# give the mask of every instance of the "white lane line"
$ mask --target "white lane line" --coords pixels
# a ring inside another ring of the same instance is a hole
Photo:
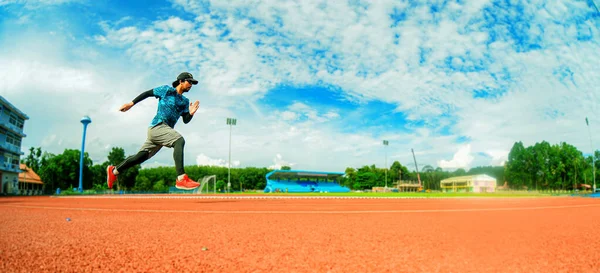
[[[340,211],[254,211],[243,211],[211,210],[164,210],[142,209],[121,209],[99,208],[77,208],[61,207],[39,206],[15,205],[1,205],[0,207],[27,208],[32,209],[62,210],[83,211],[120,212],[153,213],[185,213],[208,214],[374,214],[397,213],[428,213],[451,212],[479,212],[502,211],[517,211],[536,210],[559,209],[579,208],[590,207],[600,207],[600,203],[598,204],[570,205],[560,206],[517,207],[497,208],[446,209],[418,210],[362,210]]]

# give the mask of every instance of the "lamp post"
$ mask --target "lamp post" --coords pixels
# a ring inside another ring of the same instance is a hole
[[[590,142],[592,150],[592,158],[593,176],[593,186],[592,191],[594,192],[596,191],[595,172],[595,151],[593,145],[591,134],[591,130],[590,130],[588,118],[586,116],[586,123],[587,125],[590,138]]]
[[[385,187],[387,191],[387,148],[385,148]],[[387,147],[389,143],[387,140],[383,140],[383,145]]]
[[[83,192],[82,186],[83,170],[84,162],[84,151],[85,145],[86,131],[88,124],[92,122],[90,118],[91,117],[85,116],[81,119],[81,123],[83,124],[83,131],[82,144],[80,156],[80,164],[79,185],[79,189],[78,187],[79,192]]]
[[[237,122],[237,119],[233,118],[227,118],[227,125],[231,126],[230,127],[229,149],[228,172],[228,183],[227,188],[228,186],[228,191],[229,193],[231,188],[230,175],[231,157],[231,136],[232,126],[235,126]],[[240,191],[241,189],[241,184],[240,186]]]

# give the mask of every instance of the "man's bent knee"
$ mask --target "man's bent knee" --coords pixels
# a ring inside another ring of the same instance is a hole
[[[185,144],[185,139],[182,137],[178,138],[173,144],[173,146],[175,146],[179,145],[184,146]]]
[[[142,150],[137,153],[135,157],[136,157],[137,160],[146,160],[151,158],[151,153],[145,150]]]

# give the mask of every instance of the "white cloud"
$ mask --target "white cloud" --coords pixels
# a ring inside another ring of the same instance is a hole
[[[219,165],[225,157],[228,152],[229,127],[224,124],[225,117],[239,116],[238,125],[233,128],[232,147],[233,157],[246,165],[270,165],[274,154],[285,155],[286,159],[308,168],[336,170],[375,163],[383,165],[382,133],[390,140],[389,157],[408,166],[413,166],[410,149],[414,148],[420,165],[435,164],[449,168],[503,163],[514,141],[522,140],[527,146],[543,140],[553,143],[566,141],[585,151],[590,149],[583,118],[589,117],[593,128],[599,124],[598,100],[600,80],[594,73],[600,70],[599,50],[592,38],[598,35],[597,24],[585,2],[561,1],[529,1],[522,8],[499,6],[488,1],[470,1],[437,5],[438,11],[432,14],[432,4],[389,1],[376,1],[363,6],[359,2],[319,1],[265,2],[213,1],[206,7],[204,2],[177,0],[173,4],[192,13],[196,18],[171,16],[145,25],[132,18],[101,23],[104,32],[93,37],[99,48],[82,47],[57,39],[38,37],[35,44],[25,38],[2,42],[9,47],[0,57],[1,62],[9,65],[0,67],[0,92],[32,113],[31,123],[47,129],[37,141],[55,149],[78,146],[80,126],[76,121],[84,114],[91,113],[90,149],[98,159],[112,146],[126,146],[129,154],[135,152],[144,141],[146,126],[155,111],[156,100],[148,100],[126,113],[115,112],[119,105],[130,100],[143,90],[168,82],[175,76],[161,74],[165,71],[189,70],[201,80],[188,97],[201,100],[200,115],[189,124],[176,127],[186,136],[186,159]],[[373,99],[396,105],[414,125],[382,132],[378,130],[348,132],[343,126],[351,121],[337,109],[311,105],[300,100],[286,108],[263,112],[258,102],[271,88],[288,84],[295,86],[322,85],[340,87],[353,101],[361,103]],[[161,152],[154,160],[171,164],[171,152]],[[489,91],[494,98],[474,98],[474,90]],[[467,137],[468,143],[457,151],[457,137]],[[36,120],[43,116],[53,117],[54,122],[45,125]],[[403,20],[395,23],[390,15],[395,11],[403,14]],[[38,77],[33,84],[27,78],[30,72]],[[124,62],[114,67],[105,60]],[[80,52],[73,60],[67,52]],[[485,154],[490,157],[474,157],[470,154]],[[600,136],[593,135],[595,143],[600,143]],[[115,50],[115,55],[105,54],[106,50]],[[145,70],[129,68],[132,63]],[[527,50],[530,43],[540,48]],[[497,16],[499,21],[485,21]],[[27,95],[20,89],[29,87]]]
[[[199,154],[196,158],[196,164],[199,166],[210,166],[227,167],[229,166],[228,161],[223,159],[213,159],[203,154]],[[231,166],[232,167],[239,167],[240,165],[240,161],[232,161]]]
[[[142,169],[156,168],[159,167],[168,167],[173,165],[173,163],[171,161],[170,163],[164,162],[154,161],[150,160],[141,165]]]
[[[292,121],[298,119],[298,114],[294,112],[290,111],[285,111],[281,113],[282,119],[288,121]]]
[[[0,81],[5,83],[0,88],[0,92],[6,94],[13,92],[22,92],[21,86],[32,84],[43,86],[42,91],[56,93],[63,93],[61,92],[72,93],[75,89],[79,92],[98,92],[102,90],[93,85],[99,82],[99,79],[95,79],[94,71],[90,71],[86,68],[57,64],[50,64],[34,60],[12,59],[3,59],[4,65],[0,69]]]
[[[331,111],[327,112],[324,116],[325,118],[330,119],[335,119],[340,117],[340,116],[337,112],[333,111]]]
[[[305,116],[305,122],[323,123],[333,119],[339,118],[340,116],[336,111],[330,110],[323,114],[321,114],[315,109],[303,103],[299,102],[295,102],[290,105],[286,111],[281,112],[281,118],[285,121],[295,121]]]
[[[509,151],[503,150],[491,150],[487,152],[488,155],[492,157],[491,164],[491,165],[496,166],[502,166],[508,159]]]
[[[304,112],[312,110],[309,106],[303,103],[299,102],[296,102],[292,104],[287,108],[292,111],[304,111]]]
[[[294,163],[290,163],[284,160],[281,154],[277,154],[273,160],[273,162],[274,164],[269,166],[268,169],[281,169],[281,167],[286,166],[288,166],[294,169],[293,166],[297,165]]]
[[[125,62],[117,65],[101,58],[92,62],[85,58],[69,59],[68,54],[86,47],[72,47],[65,41],[65,37],[59,35],[50,37],[46,34],[33,31],[19,36],[13,36],[10,41],[0,41],[5,51],[0,54],[0,62],[8,65],[0,67],[0,80],[6,84],[0,85],[0,94],[31,118],[25,122],[24,131],[27,136],[23,140],[23,145],[30,147],[41,147],[46,151],[57,154],[67,149],[81,149],[82,126],[79,120],[85,115],[89,115],[93,121],[88,127],[85,150],[96,163],[102,163],[113,146],[125,147],[127,154],[135,154],[146,138],[146,129],[151,119],[156,103],[149,100],[135,106],[126,113],[119,112],[118,108],[124,103],[130,101],[141,92],[148,89],[149,73],[138,70],[135,64]],[[29,35],[36,35],[36,43],[29,43]],[[172,159],[163,162],[172,164]]]
[[[471,165],[474,158],[471,154],[471,145],[465,145],[460,147],[458,151],[455,153],[453,159],[448,161],[446,160],[441,160],[438,162],[438,166],[444,169],[454,169],[461,168],[468,169]]]
[[[447,75],[432,67],[450,54],[459,54],[477,48],[481,50],[482,46],[474,43],[483,40],[485,33],[474,33],[472,38],[467,34],[457,34],[457,23],[447,20],[440,22],[441,28],[432,26],[424,33],[425,37],[414,37],[434,53],[428,61],[428,66],[415,73],[406,73],[408,68],[418,61],[417,54],[407,56],[402,44],[397,50],[391,35],[397,30],[389,29],[390,21],[388,14],[394,6],[393,2],[379,2],[367,10],[358,9],[345,3],[314,3],[302,1],[295,6],[285,4],[261,3],[247,10],[245,4],[235,2],[227,3],[211,2],[211,10],[220,16],[210,17],[198,12],[202,28],[208,36],[200,40],[189,37],[190,43],[201,43],[207,53],[199,54],[194,59],[202,60],[201,69],[211,80],[204,83],[210,91],[231,94],[249,94],[265,91],[274,84],[287,80],[300,84],[314,83],[321,80],[340,86],[351,92],[357,92],[372,98],[388,98],[404,106],[400,108],[411,113],[410,119],[433,117],[442,114],[443,106],[454,102],[439,97],[440,92],[431,92],[441,85],[451,81],[467,87],[490,81],[490,76],[474,74],[457,81],[455,75]],[[160,39],[146,40],[141,44],[134,42],[141,38],[138,30],[131,31],[127,28],[109,29],[107,37],[119,37],[112,42],[130,44],[142,56],[141,60],[152,62],[161,49],[155,46],[147,47],[147,43],[161,45]],[[420,21],[430,21],[430,13],[416,13],[399,29],[406,30],[407,37],[400,42],[413,40],[410,33],[417,35],[414,25]],[[292,46],[281,48],[282,41],[280,36],[265,37],[257,34],[270,28],[294,39],[285,41]],[[242,10],[260,21],[256,24],[250,25],[247,20],[234,20],[233,12]],[[219,23],[224,24],[235,44],[224,41],[218,36],[226,30],[215,27]],[[313,50],[327,49],[328,53],[322,58],[313,56]],[[329,64],[344,68],[343,72],[326,72]],[[448,94],[449,99],[459,101],[465,95]],[[159,37],[177,38],[176,33],[160,33]],[[312,65],[319,71],[313,75],[309,70]],[[191,3],[185,1],[175,1],[185,7]],[[364,71],[374,75],[356,76]],[[335,61],[331,59],[334,53],[338,56]],[[280,26],[274,23],[279,20],[283,21]],[[201,11],[197,6],[191,10]],[[258,41],[264,46],[255,46]],[[415,45],[406,45],[416,50]],[[395,91],[401,86],[402,92]],[[458,85],[455,90],[462,89]],[[375,72],[382,72],[379,76]]]
[[[13,4],[22,4],[27,9],[36,9],[51,5],[58,5],[73,2],[81,2],[81,0],[0,0],[0,6],[3,6]]]

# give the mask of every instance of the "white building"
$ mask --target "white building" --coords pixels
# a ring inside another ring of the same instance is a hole
[[[479,175],[463,176],[449,178],[447,179],[441,180],[440,184],[442,191],[447,192],[495,192],[497,185],[496,179],[490,176],[483,174]]]

